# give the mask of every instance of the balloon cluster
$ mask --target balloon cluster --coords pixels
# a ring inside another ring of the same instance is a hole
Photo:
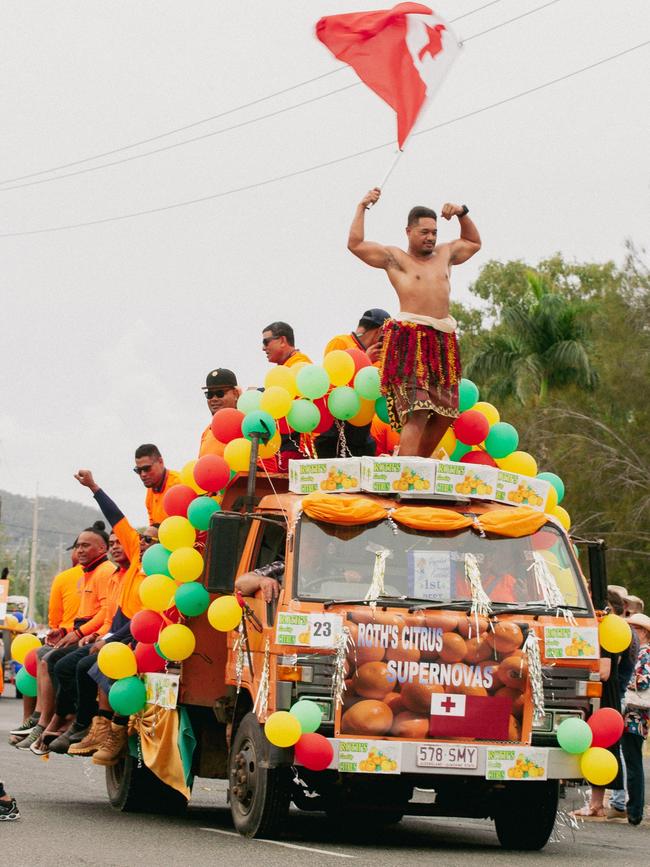
[[[316,732],[322,721],[322,712],[318,704],[308,699],[302,699],[292,706],[290,711],[277,711],[271,714],[266,721],[264,728],[267,739],[275,746],[285,748],[295,746],[295,762],[311,770],[318,771],[326,769],[333,759],[333,747],[328,739]]]
[[[607,749],[615,744],[621,737],[624,727],[624,720],[621,714],[613,708],[602,708],[593,713],[587,722],[578,718],[567,718],[559,725],[556,733],[558,742],[561,748],[571,754],[579,755],[582,776],[592,785],[605,786],[615,778],[618,772],[618,763],[614,754]]]
[[[381,396],[379,370],[373,366],[365,353],[358,349],[330,351],[325,357],[322,365],[304,363],[290,367],[279,365],[268,371],[264,381],[264,391],[249,390],[242,393],[237,402],[237,408],[223,408],[214,414],[211,427],[214,438],[223,445],[223,458],[230,471],[243,472],[248,471],[252,438],[255,433],[260,437],[259,456],[264,459],[272,457],[280,448],[282,434],[295,432],[299,434],[319,434],[329,429],[336,420],[347,421],[356,426],[364,426],[371,422],[375,413],[387,423],[388,419],[385,398]]]
[[[16,674],[15,683],[18,690],[25,696],[33,697],[37,695],[37,651],[41,646],[41,642],[35,635],[28,633],[16,635],[11,644],[11,656],[14,661],[22,666]]]
[[[564,498],[565,488],[561,478],[552,472],[539,472],[535,458],[527,452],[519,450],[519,435],[514,426],[501,420],[498,409],[490,403],[479,400],[479,388],[470,380],[462,378],[459,387],[459,416],[445,434],[440,444],[452,461],[496,467],[505,471],[540,479],[551,484],[545,511],[557,519],[568,530],[571,524],[570,516],[560,504]]]

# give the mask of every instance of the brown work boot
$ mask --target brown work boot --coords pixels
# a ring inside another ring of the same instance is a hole
[[[90,756],[97,752],[106,742],[111,730],[111,723],[108,718],[100,716],[95,716],[93,720],[88,734],[78,743],[71,745],[68,751],[68,755],[85,757]]]
[[[117,725],[111,721],[110,726],[110,730],[102,746],[93,755],[93,763],[104,766],[113,766],[126,754],[128,738],[128,727],[125,725]]]

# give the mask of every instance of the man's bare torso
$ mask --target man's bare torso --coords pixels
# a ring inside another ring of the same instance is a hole
[[[428,257],[415,257],[397,247],[387,247],[389,257],[386,267],[388,277],[398,295],[401,311],[443,319],[449,315],[451,244],[439,244]]]

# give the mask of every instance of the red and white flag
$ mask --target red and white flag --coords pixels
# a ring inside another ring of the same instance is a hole
[[[444,20],[428,7],[418,3],[404,2],[388,10],[354,13],[324,17],[316,25],[316,37],[339,59],[351,66],[366,84],[396,111],[398,124],[398,144],[401,149],[426,101],[431,98],[442,82],[449,68],[458,55],[460,48],[457,39]]]
[[[430,720],[429,733],[431,737],[469,737],[488,740],[508,740],[509,722],[513,701],[507,696],[468,696],[461,694],[442,694],[434,693],[431,697]]]

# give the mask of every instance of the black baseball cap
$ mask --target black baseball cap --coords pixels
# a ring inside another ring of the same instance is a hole
[[[237,382],[236,375],[231,370],[223,368],[217,368],[208,373],[206,379],[206,383],[204,390],[221,386],[222,387],[237,387],[238,383]]]
[[[390,319],[391,317],[387,311],[380,308],[373,308],[364,312],[360,320],[359,325],[366,327],[382,327],[386,319]]]

